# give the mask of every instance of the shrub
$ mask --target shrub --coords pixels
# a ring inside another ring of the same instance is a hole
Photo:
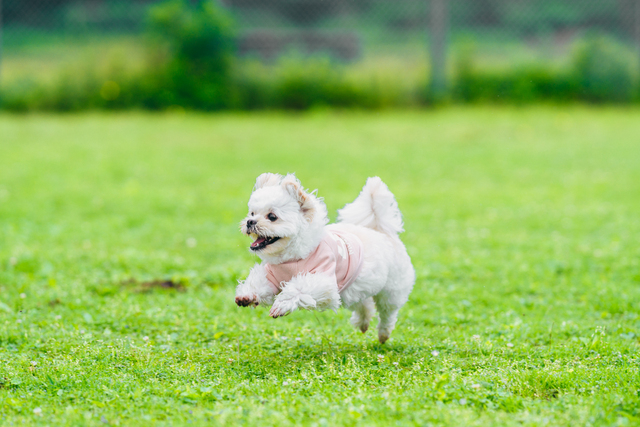
[[[554,101],[563,102],[576,100],[578,96],[578,86],[571,78],[570,74],[562,70],[556,70],[551,67],[528,65],[507,71],[493,70],[480,70],[474,69],[464,70],[458,74],[454,88],[454,99],[463,102],[492,102],[529,103],[543,101]]]
[[[212,1],[201,1],[195,7],[185,0],[172,0],[150,9],[149,22],[150,31],[165,44],[168,50],[169,59],[164,69],[149,77],[152,84],[142,92],[151,90],[144,102],[146,107],[157,108],[174,104],[208,110],[226,107],[229,101],[229,86],[234,55],[234,36],[233,23],[224,10]],[[158,93],[153,93],[153,86],[157,86]]]
[[[562,68],[544,63],[522,66],[514,69],[504,70],[478,68],[474,62],[473,50],[467,47],[458,57],[453,95],[456,100],[466,102],[505,102],[526,103],[544,101],[564,102],[569,101],[610,102],[630,102],[637,98],[640,89],[637,83],[637,75],[631,53],[621,45],[606,37],[589,37],[576,48],[570,66]]]
[[[381,81],[371,78],[363,79],[358,75],[350,76],[346,68],[325,58],[305,59],[293,56],[288,57],[273,65],[268,66],[249,60],[240,61],[235,68],[232,86],[234,91],[233,108],[251,110],[266,108],[301,110],[319,107],[358,108],[372,108],[399,107],[418,104],[415,99],[420,95],[421,82],[417,82],[414,88],[415,93],[413,97],[403,91],[394,76],[389,76],[388,81]]]
[[[283,64],[274,87],[276,105],[281,108],[299,110],[320,106],[351,107],[360,104],[361,96],[357,87],[346,80],[343,74],[337,70],[327,61],[311,61],[301,62],[290,62]]]
[[[573,70],[579,89],[581,98],[594,102],[626,102],[631,101],[636,93],[636,72],[634,68],[633,55],[628,49],[611,39],[604,36],[591,36],[578,46],[573,57]]]

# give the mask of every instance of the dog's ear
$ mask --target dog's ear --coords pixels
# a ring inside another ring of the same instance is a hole
[[[308,222],[311,222],[315,213],[315,208],[313,200],[313,196],[307,193],[302,186],[299,180],[295,176],[294,174],[287,174],[284,178],[281,183],[283,187],[299,204],[303,215]]]
[[[257,177],[254,189],[254,191],[264,187],[271,186],[275,186],[279,185],[282,178],[282,176],[278,174],[270,173],[264,173]]]

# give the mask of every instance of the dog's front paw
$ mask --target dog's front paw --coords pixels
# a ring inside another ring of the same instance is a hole
[[[247,306],[253,307],[257,306],[259,304],[256,297],[254,296],[248,296],[244,295],[242,296],[236,296],[235,301],[238,306],[243,307],[249,307]]]

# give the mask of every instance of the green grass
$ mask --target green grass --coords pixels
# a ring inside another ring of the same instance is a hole
[[[0,115],[0,425],[180,425],[184,424],[251,425],[631,425],[640,423],[638,355],[640,332],[640,218],[640,109],[591,109],[579,108],[453,109],[425,112],[218,115],[172,114]],[[331,213],[354,198],[369,175],[380,175],[396,194],[407,224],[404,239],[417,271],[417,283],[390,342],[381,347],[373,334],[358,334],[348,323],[348,314],[298,312],[274,321],[264,309],[239,309],[233,302],[235,280],[244,276],[256,260],[247,252],[248,240],[237,231],[255,177],[263,171],[296,172],[303,183],[325,197]],[[185,287],[184,292],[167,289],[141,290],[129,280],[171,279]]]

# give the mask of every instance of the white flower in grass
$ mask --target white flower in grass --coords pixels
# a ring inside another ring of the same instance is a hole
[[[476,390],[480,389],[481,387],[481,385],[479,384],[472,384],[471,387]]]
[[[507,343],[506,346],[510,348],[514,347],[514,344],[510,343]]]
[[[37,361],[31,361],[31,365],[34,366],[38,365],[37,364]]]
[[[437,357],[440,353],[437,351],[435,350],[431,352],[432,356]]]
[[[39,416],[43,415],[42,414],[42,409],[39,407],[38,407],[33,410],[34,415]]]
[[[145,342],[149,340],[149,337],[148,336],[144,336],[143,339]]]
[[[24,293],[22,293],[19,295],[21,299],[25,299],[26,298],[26,294]]]
[[[478,334],[474,335],[473,334],[472,339],[476,340],[480,340],[480,335],[476,335]]]
[[[289,385],[289,383],[286,379],[285,381],[283,381],[282,385],[285,386]]]
[[[393,362],[394,367],[395,366],[398,366],[399,365],[398,362]]]

